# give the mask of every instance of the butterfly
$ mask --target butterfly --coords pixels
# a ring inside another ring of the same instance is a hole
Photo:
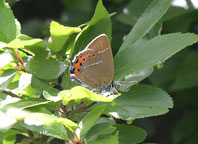
[[[113,82],[114,74],[114,64],[112,51],[110,41],[107,35],[105,34],[101,34],[95,38],[87,45],[85,49],[81,51],[76,55],[75,56],[70,65],[70,66],[69,70],[71,79],[74,79],[85,87],[91,90],[96,90],[94,91],[100,92],[108,90],[115,86]]]

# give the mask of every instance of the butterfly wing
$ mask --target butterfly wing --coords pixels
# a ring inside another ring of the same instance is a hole
[[[111,48],[110,41],[106,35],[105,34],[101,34],[88,44],[88,45],[85,49],[85,51],[93,51],[93,53],[88,53],[89,57],[84,65],[84,69],[82,74],[83,82],[84,83],[94,88],[104,88],[111,84],[112,80],[113,82],[114,72],[114,68],[113,57]]]

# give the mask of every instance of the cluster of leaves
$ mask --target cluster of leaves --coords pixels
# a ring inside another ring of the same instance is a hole
[[[1,76],[0,81],[0,88],[1,94],[0,109],[0,143],[14,143],[18,140],[17,138],[20,134],[21,142],[38,143],[51,143],[58,139],[63,140],[69,143],[77,143],[84,142],[89,144],[112,143],[114,144],[119,143],[123,144],[128,143],[141,143],[146,137],[146,131],[132,125],[117,124],[113,118],[125,120],[129,123],[136,119],[160,115],[167,113],[169,109],[173,107],[173,102],[169,95],[161,89],[150,85],[146,85],[138,84],[133,86],[129,82],[127,85],[119,87],[121,95],[114,99],[96,94],[80,86],[72,87],[77,84],[71,81],[68,72],[68,59],[72,60],[75,54],[84,49],[91,40],[103,32],[111,39],[112,30],[111,25],[110,15],[104,7],[101,0],[98,3],[93,17],[89,22],[78,27],[69,27],[61,25],[53,20],[50,25],[50,38],[47,43],[41,39],[35,39],[21,33],[20,23],[15,18],[9,6],[4,0],[0,0],[0,63],[0,72]],[[162,26],[163,16],[169,8],[170,0],[155,0],[145,3],[144,8],[138,14],[138,19],[134,20],[130,15],[134,9],[130,7],[136,5],[138,0],[134,0],[132,4],[129,4],[124,13],[118,16],[117,19],[133,26],[114,58],[115,72],[115,81],[119,80],[126,81],[141,81],[147,77],[153,72],[154,66],[160,67],[163,62],[187,46],[194,44],[198,41],[198,36],[191,33],[173,33],[164,35],[160,35],[160,31]],[[61,75],[63,80],[58,80]]]

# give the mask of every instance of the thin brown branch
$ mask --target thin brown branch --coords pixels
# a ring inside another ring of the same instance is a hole
[[[25,68],[24,64],[20,56],[17,51],[16,49],[14,52],[18,60],[23,68],[24,70]]]

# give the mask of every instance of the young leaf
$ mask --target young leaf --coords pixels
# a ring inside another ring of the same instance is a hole
[[[82,30],[80,28],[74,27],[66,27],[54,21],[52,21],[50,27],[51,39],[49,41],[48,45],[51,50],[55,52],[58,52],[62,50],[64,45],[70,36],[74,33],[78,33]]]
[[[42,57],[47,56],[48,52],[46,49],[46,47],[44,41],[40,39],[34,39],[25,35],[20,35],[19,34],[18,39],[16,39],[10,42],[7,46],[11,48],[17,48],[22,49],[27,52],[33,55],[41,55],[44,56]]]
[[[115,75],[114,79],[117,80],[129,74],[132,74],[138,71],[140,71],[144,69],[152,67],[158,63],[163,62],[187,46],[191,45],[197,42],[198,40],[198,35],[190,33],[185,34],[177,33],[172,33],[174,34],[169,34],[158,36],[150,40],[140,40],[135,43],[136,44],[130,45],[129,45],[124,49],[117,54],[114,60],[115,64]]]
[[[60,123],[65,125],[65,127],[67,127],[70,131],[75,132],[73,131],[77,128],[79,128],[79,126],[77,124],[70,120],[66,118],[58,118],[58,119],[54,121],[58,124],[60,124]]]
[[[116,125],[117,130],[119,130],[119,144],[130,144],[128,143],[133,144],[142,143],[146,137],[147,134],[145,130],[142,129],[135,126],[130,125],[118,124],[120,125]]]
[[[70,59],[73,59],[74,55],[79,51],[84,49],[87,45],[92,40],[97,36],[100,34],[105,33],[109,38],[111,41],[111,32],[112,34],[111,27],[111,23],[109,14],[103,5],[102,0],[99,0],[99,1],[96,8],[94,15],[91,20],[87,25],[81,32],[77,37],[73,51],[71,56]]]
[[[56,79],[58,76],[60,69],[60,64],[54,59],[50,57],[36,56],[34,57],[27,63],[25,68],[28,72],[37,77],[41,79],[49,80],[50,79]]]
[[[86,135],[86,134],[90,129],[93,125],[103,112],[106,106],[107,105],[100,105],[102,106],[98,106],[96,107],[92,110],[83,118],[79,124],[80,129],[79,127],[76,131],[77,134],[80,138]]]
[[[120,118],[125,120],[129,120],[134,119],[147,117],[165,114],[169,111],[168,109],[173,107],[173,103],[172,100],[166,92],[158,88],[152,86],[142,85],[138,85],[133,87],[134,88],[129,91],[124,93],[119,97],[118,97],[114,100],[116,104],[111,106],[109,105],[108,104],[105,110],[105,114],[107,114],[112,116],[116,118]]]
[[[17,29],[15,21],[15,18],[12,11],[9,6],[10,5],[3,3],[2,5],[2,0],[1,0],[0,11],[0,41],[7,43],[13,40],[17,37]]]
[[[121,51],[127,48],[131,45],[133,44],[138,40],[144,37],[149,31],[159,20],[165,13],[167,11],[170,4],[170,0],[153,0],[153,1],[148,7],[142,15],[138,20],[137,22],[129,33],[126,39],[122,45],[121,46],[119,51],[117,55],[118,56]]]
[[[105,97],[103,96],[92,92],[87,89],[80,86],[77,86],[73,88],[69,91],[68,90],[62,91],[59,93],[59,96],[61,96],[63,101],[63,104],[66,105],[67,105],[69,101],[74,100],[77,102],[78,102],[82,99],[88,99],[92,101],[110,102],[114,99],[112,98]]]

